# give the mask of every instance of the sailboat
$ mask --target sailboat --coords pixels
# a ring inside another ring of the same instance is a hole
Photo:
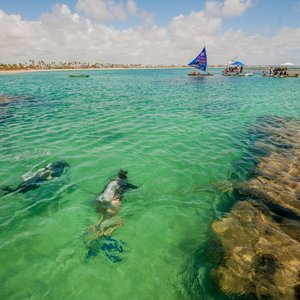
[[[198,71],[197,72],[195,71],[188,73],[189,76],[202,77],[209,76],[213,76],[213,74],[206,72],[207,66],[207,59],[206,48],[204,47],[197,57],[192,61],[188,64],[188,65],[197,69],[198,70],[201,70],[207,73],[201,73]]]

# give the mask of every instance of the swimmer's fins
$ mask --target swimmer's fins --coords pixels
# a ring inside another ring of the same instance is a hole
[[[122,260],[120,253],[124,253],[124,248],[125,242],[121,240],[119,241],[115,239],[114,239],[110,236],[102,238],[96,239],[92,241],[88,248],[87,255],[86,253],[87,258],[97,256],[100,251],[101,250],[108,259],[114,263],[119,262]]]

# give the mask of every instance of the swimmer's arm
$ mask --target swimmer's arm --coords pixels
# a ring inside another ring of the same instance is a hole
[[[127,188],[136,189],[138,188],[138,186],[128,183],[127,186]]]

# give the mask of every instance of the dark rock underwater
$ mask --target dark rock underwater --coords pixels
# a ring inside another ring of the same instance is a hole
[[[216,221],[212,224],[212,228],[220,241],[224,252],[224,257],[220,265],[212,271],[212,276],[217,282],[221,290],[228,295],[242,296],[247,295],[260,299],[300,299],[300,120],[296,120],[278,117],[264,117],[259,119],[258,123],[249,129],[249,133],[255,137],[254,149],[256,153],[265,153],[259,157],[252,177],[235,188],[239,200],[221,221]]]

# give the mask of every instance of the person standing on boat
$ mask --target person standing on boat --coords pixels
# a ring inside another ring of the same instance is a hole
[[[273,67],[271,65],[269,72],[269,76],[272,76],[273,71]]]
[[[284,67],[282,66],[280,66],[280,76],[283,76],[284,71]]]

